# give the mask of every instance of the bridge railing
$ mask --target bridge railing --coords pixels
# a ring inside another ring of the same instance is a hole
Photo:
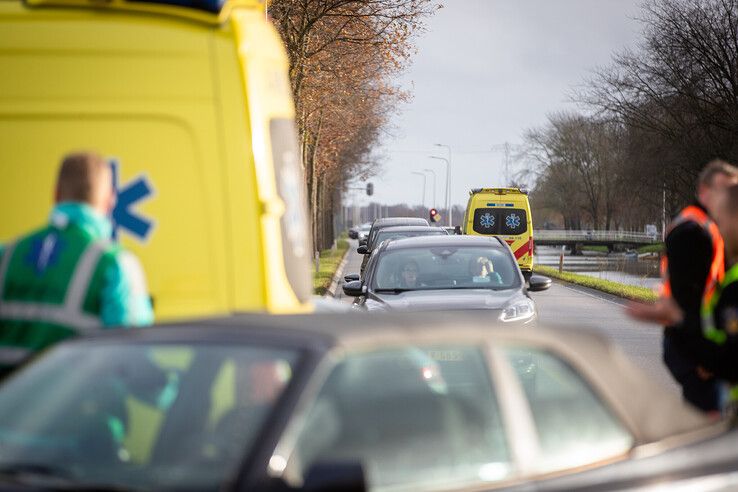
[[[637,232],[613,231],[581,230],[534,230],[534,240],[555,241],[557,240],[571,242],[571,241],[592,242],[596,241],[646,243],[654,243],[658,241],[657,235]]]

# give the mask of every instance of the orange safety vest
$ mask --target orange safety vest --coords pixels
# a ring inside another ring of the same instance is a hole
[[[718,285],[723,279],[725,275],[725,261],[724,244],[723,239],[715,222],[709,218],[706,212],[696,206],[692,205],[683,209],[675,219],[670,224],[667,230],[667,234],[671,232],[674,228],[683,223],[689,221],[695,222],[705,229],[710,234],[713,250],[712,259],[708,276],[705,281],[705,285],[703,297],[703,302],[710,302]],[[662,284],[660,293],[662,297],[672,297],[672,292],[668,272],[668,257],[664,255],[661,261],[661,268]]]

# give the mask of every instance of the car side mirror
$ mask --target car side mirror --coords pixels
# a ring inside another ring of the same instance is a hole
[[[543,291],[549,289],[552,283],[550,278],[539,275],[533,275],[530,277],[528,291],[534,292]]]
[[[353,274],[348,274],[344,276],[344,280],[346,283],[360,280],[360,274],[356,273],[351,273]]]
[[[366,245],[362,245],[357,248],[357,253],[364,255],[368,254],[368,250]]]
[[[364,291],[363,287],[362,282],[358,280],[354,280],[343,284],[343,291],[346,296],[353,297],[358,297],[363,295]]]

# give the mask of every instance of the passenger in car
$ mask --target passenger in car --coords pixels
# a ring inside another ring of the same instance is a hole
[[[472,276],[472,283],[490,283],[500,285],[503,283],[500,274],[494,271],[494,266],[490,259],[484,256],[479,256],[478,258],[470,260],[469,271]]]

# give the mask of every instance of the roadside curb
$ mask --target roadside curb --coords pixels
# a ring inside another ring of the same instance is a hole
[[[327,298],[331,298],[335,297],[336,290],[343,274],[343,271],[348,260],[348,254],[350,250],[350,246],[345,252],[342,259],[337,268],[332,279],[330,284],[323,297]]]
[[[627,298],[615,295],[610,293],[595,289],[557,278],[551,278],[552,282],[574,291],[609,302],[623,306],[627,305],[632,300]]]
[[[651,302],[656,299],[651,298],[653,291],[644,287],[631,286],[627,284],[604,280],[600,280],[601,285],[590,282],[597,281],[571,272],[565,272],[563,273],[571,278],[563,278],[549,266],[544,269],[539,269],[537,274],[546,276],[575,290],[594,292],[598,292],[598,297],[609,300],[615,299],[619,299],[623,302],[631,301],[642,302]],[[632,292],[621,291],[622,288],[627,289],[638,289]]]

